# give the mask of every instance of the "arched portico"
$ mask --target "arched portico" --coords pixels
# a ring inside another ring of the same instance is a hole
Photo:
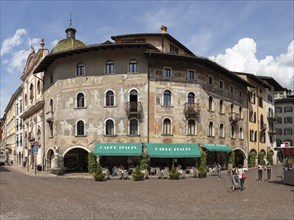
[[[83,146],[74,146],[65,150],[63,154],[63,160],[64,164],[63,164],[65,173],[66,172],[75,171],[84,172],[88,172],[88,168],[87,170],[88,164],[88,153],[92,152],[87,148]]]
[[[246,153],[243,149],[239,148],[236,148],[232,150],[235,152],[235,165],[237,166],[242,165],[242,166],[247,168],[248,166],[248,161]]]

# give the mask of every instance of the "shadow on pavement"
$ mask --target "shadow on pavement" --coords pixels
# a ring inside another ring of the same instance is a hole
[[[0,166],[0,172],[12,172],[3,166]]]

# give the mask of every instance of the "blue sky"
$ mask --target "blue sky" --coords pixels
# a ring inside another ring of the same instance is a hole
[[[1,118],[11,96],[21,83],[20,79],[31,44],[35,49],[39,48],[40,38],[45,38],[45,47],[51,50],[57,42],[65,37],[65,30],[69,24],[70,13],[72,13],[73,26],[77,29],[76,38],[88,45],[104,42],[114,35],[134,33],[158,33],[162,24],[168,27],[168,32],[197,55],[208,57],[231,70],[247,72],[259,75],[273,76],[282,86],[294,90],[294,63],[294,5],[293,1],[56,1],[9,1],[1,0],[1,78],[0,99],[1,97],[0,116]]]

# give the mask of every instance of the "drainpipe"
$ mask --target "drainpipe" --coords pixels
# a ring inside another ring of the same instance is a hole
[[[257,130],[258,128],[257,137],[258,135],[257,142],[258,147],[257,156],[257,164],[258,162],[258,158],[260,143],[260,134],[259,127],[260,129],[259,121],[260,117],[259,116],[259,99],[258,90],[258,86],[256,90],[257,97],[258,101],[257,99]]]
[[[149,107],[150,109],[150,103],[149,105],[150,99],[150,62],[151,54],[149,51],[148,64],[148,69],[147,78],[148,84],[147,99],[148,99],[147,104],[147,113],[148,117],[147,126],[147,143],[149,143],[150,139],[150,111]]]

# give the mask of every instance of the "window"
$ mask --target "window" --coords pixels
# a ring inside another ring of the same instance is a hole
[[[261,107],[263,107],[263,101],[262,97],[259,97],[259,107],[263,108]]]
[[[287,124],[288,123],[292,124],[292,117],[285,117],[284,119],[284,123]]]
[[[40,93],[41,88],[40,81],[41,80],[38,80],[37,85],[37,91],[39,95]]]
[[[250,137],[250,141],[253,141],[254,131],[250,129],[249,132]]]
[[[49,111],[52,112],[54,111],[53,100],[52,98],[49,103]]]
[[[19,124],[19,129],[22,130],[22,119],[20,119]]]
[[[53,136],[53,122],[48,122],[49,130],[49,138],[52,138]]]
[[[24,99],[25,107],[27,104],[27,94],[25,94]]]
[[[230,86],[230,92],[233,93],[234,93],[234,87],[232,86]]]
[[[242,91],[240,89],[239,93],[239,97],[242,97]]]
[[[188,94],[188,104],[189,106],[187,107],[194,107],[195,101],[195,94],[191,92]]]
[[[244,135],[243,128],[240,128],[239,131],[239,139],[244,139]]]
[[[256,117],[257,119],[256,114],[256,112],[254,112],[254,116],[253,120],[255,120],[252,122],[256,123]]]
[[[171,92],[169,90],[165,90],[164,93],[163,107],[164,106],[171,106]]]
[[[34,87],[32,83],[30,85],[30,98],[31,104],[33,101],[34,96],[33,91]]]
[[[132,73],[138,73],[138,67],[137,60],[135,59],[131,59],[129,62],[129,72]]]
[[[171,135],[171,120],[167,118],[165,120],[164,118],[163,125],[163,135]]]
[[[258,141],[257,140],[257,131],[255,131],[254,134],[254,142]]]
[[[239,116],[242,120],[243,118],[243,114],[242,107],[239,107]]]
[[[81,63],[77,65],[76,68],[76,76],[81,76],[85,75],[85,68],[83,63]]]
[[[285,128],[284,131],[284,135],[292,135],[292,128]]]
[[[105,134],[108,135],[114,135],[114,124],[113,120],[110,119],[106,121],[106,125]]]
[[[19,127],[18,119],[16,119],[16,131],[18,131]]]
[[[170,53],[174,54],[178,54],[179,52],[179,51],[178,47],[177,47],[172,44],[170,44]]]
[[[19,145],[22,146],[22,133],[20,133],[19,140]]]
[[[224,111],[223,100],[220,100],[219,103],[219,113],[224,113]]]
[[[20,113],[22,113],[22,101],[21,99],[19,109]]]
[[[233,125],[231,125],[231,138],[233,138],[234,140],[235,136],[235,126]]]
[[[208,131],[208,136],[210,137],[214,137],[214,126],[213,122],[209,122]]]
[[[85,126],[83,121],[81,120],[77,122],[77,135],[79,136],[83,136],[85,134],[84,131]]]
[[[266,138],[265,132],[260,132],[260,141],[261,143],[265,143],[265,138],[266,140],[265,136]]]
[[[250,92],[248,98],[249,98],[249,102],[253,104],[255,104],[255,93]]]
[[[114,72],[114,64],[113,60],[107,60],[106,63],[106,74],[113,74]]]
[[[171,78],[171,68],[164,68],[163,75],[164,78]]]
[[[108,91],[106,94],[106,106],[114,106],[114,95],[113,91]]]
[[[211,85],[213,84],[213,80],[212,76],[208,76],[208,84]]]
[[[18,148],[19,144],[19,135],[17,133],[16,138],[16,145]]]
[[[221,122],[219,129],[219,137],[224,138],[224,126]]]
[[[253,111],[251,110],[249,110],[249,121],[252,122],[253,122],[254,118],[253,120]]]
[[[219,88],[222,89],[223,89],[224,84],[223,81],[220,80],[219,83]]]
[[[277,123],[280,124],[282,124],[282,118],[280,117],[277,118]]]
[[[230,113],[234,113],[234,106],[235,105],[231,104],[231,109]]]
[[[275,112],[278,113],[282,113],[282,107],[275,107]]]
[[[187,135],[195,135],[196,134],[196,130],[195,121],[196,120],[190,119],[189,118],[188,123]]]
[[[83,93],[78,93],[77,98],[77,108],[84,108],[85,106],[85,98]]]
[[[53,81],[53,74],[51,74],[50,77],[50,82],[52,85]]]
[[[132,135],[138,135],[138,120],[134,119],[131,119],[130,122],[130,129],[129,134]]]
[[[190,80],[194,80],[195,78],[195,71],[193,70],[188,70],[187,75],[187,79]]]
[[[213,99],[210,95],[209,97],[208,110],[211,111],[213,111]]]
[[[268,101],[270,102],[274,101],[273,100],[272,96],[268,95]]]
[[[284,107],[284,112],[292,112],[292,107]]]

